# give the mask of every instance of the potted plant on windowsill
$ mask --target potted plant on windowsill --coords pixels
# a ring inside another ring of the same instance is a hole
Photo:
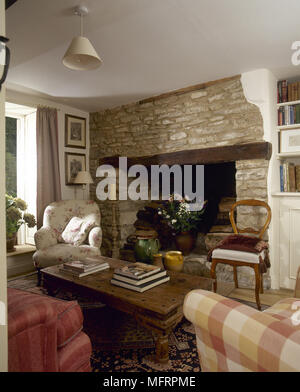
[[[14,246],[16,242],[17,233],[22,224],[27,224],[30,229],[36,225],[35,217],[31,214],[24,212],[27,210],[27,206],[26,202],[19,198],[14,198],[13,196],[6,194],[6,236],[7,252],[12,252],[15,250]]]
[[[201,221],[202,221],[205,209],[206,201],[203,205],[199,211],[193,211],[190,207],[191,202],[186,198],[182,199],[175,195],[171,195],[170,199],[164,204],[164,207],[159,209],[158,214],[162,216],[164,220],[166,220],[169,226],[173,229],[175,237],[175,241],[177,249],[185,255],[189,254],[195,245],[196,237],[197,230]]]

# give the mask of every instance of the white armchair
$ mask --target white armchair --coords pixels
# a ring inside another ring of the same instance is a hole
[[[60,264],[67,261],[83,259],[87,257],[101,256],[100,248],[102,240],[102,231],[100,225],[100,213],[98,205],[94,201],[88,200],[67,200],[52,203],[45,208],[43,219],[43,226],[35,234],[35,242],[37,250],[33,256],[34,265],[38,270],[53,265]],[[67,225],[73,217],[81,218],[84,222],[86,227],[86,238],[83,243],[79,245],[75,245],[65,242],[62,235]]]

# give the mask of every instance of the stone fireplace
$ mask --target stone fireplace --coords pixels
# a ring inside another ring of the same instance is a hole
[[[267,182],[270,153],[270,145],[264,141],[263,121],[259,108],[247,101],[244,94],[240,76],[230,78],[208,83],[116,108],[90,114],[90,170],[95,180],[95,185],[91,187],[91,198],[97,199],[95,193],[98,180],[95,175],[98,164],[107,163],[116,164],[116,157],[123,156],[128,158],[128,167],[137,162],[148,166],[152,164],[204,164],[206,168],[205,187],[213,195],[215,185],[221,185],[218,189],[230,188],[222,195],[217,195],[217,198],[231,196],[240,199],[255,198],[268,201]],[[137,211],[143,208],[147,201],[116,201],[116,217],[118,233],[117,248],[121,249],[129,236],[134,230]],[[102,252],[106,255],[111,255],[112,210],[110,201],[99,202],[102,218],[103,240]],[[262,219],[262,212],[249,207],[237,214],[237,222],[240,227],[256,226]],[[194,254],[189,257],[188,271],[192,273],[208,273],[205,256],[198,258]],[[216,173],[219,164],[232,169],[233,181],[226,169],[221,177],[228,179],[221,184],[216,184]],[[252,271],[240,270],[241,283],[253,285]],[[221,280],[232,280],[232,275],[226,266],[218,265]],[[265,286],[269,287],[270,281],[265,278]]]

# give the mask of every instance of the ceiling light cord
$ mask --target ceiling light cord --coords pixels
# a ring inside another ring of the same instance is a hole
[[[83,16],[84,15],[80,14],[80,35],[83,36]]]

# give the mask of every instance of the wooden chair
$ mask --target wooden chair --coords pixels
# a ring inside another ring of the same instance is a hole
[[[241,200],[232,205],[230,213],[230,221],[235,234],[248,233],[257,235],[261,240],[269,225],[271,218],[271,210],[268,204],[262,201],[252,199],[248,200]],[[214,280],[213,288],[215,293],[217,289],[216,270],[216,265],[219,263],[231,265],[233,266],[235,288],[238,288],[237,266],[247,266],[253,268],[255,273],[255,293],[257,306],[260,311],[261,309],[259,293],[263,293],[263,275],[260,271],[259,257],[263,255],[260,254],[222,249],[215,249],[212,253],[211,272],[211,276]],[[252,228],[238,229],[234,217],[234,213],[236,208],[241,205],[246,206],[253,206],[264,207],[267,211],[267,218],[261,230],[256,230]]]

